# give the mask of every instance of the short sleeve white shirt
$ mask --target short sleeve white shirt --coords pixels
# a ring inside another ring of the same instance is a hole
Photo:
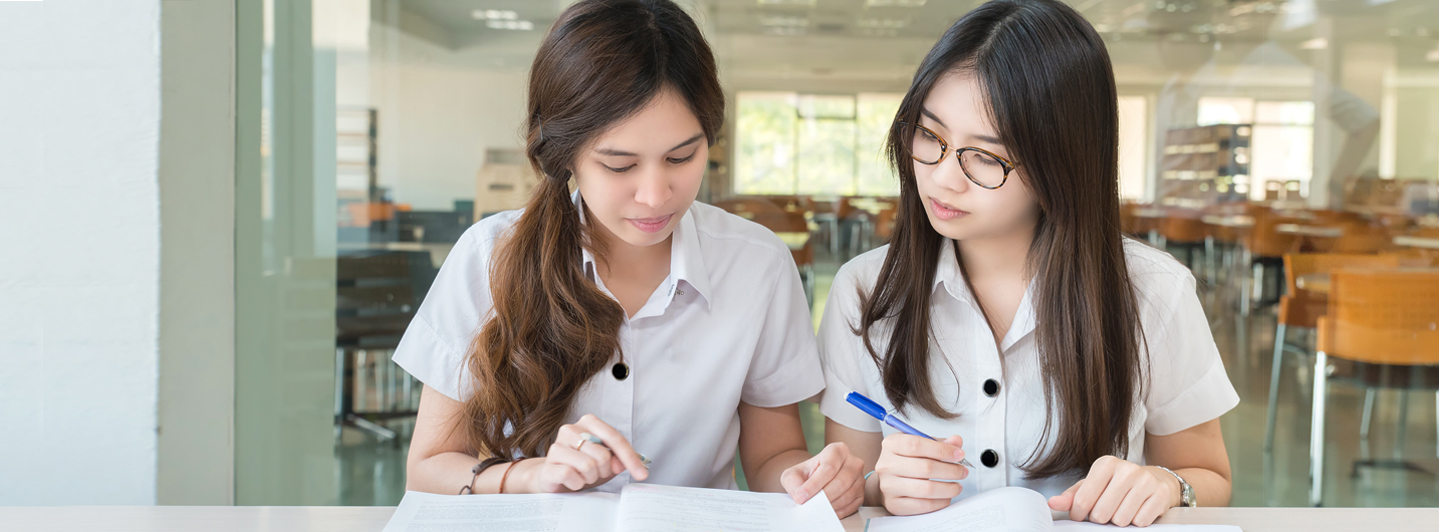
[[[777,236],[766,228],[697,201],[681,218],[671,241],[671,272],[641,309],[621,325],[619,339],[628,374],[623,378],[611,371],[620,354],[585,384],[573,402],[566,423],[592,413],[616,429],[654,462],[647,482],[668,485],[734,489],[733,462],[739,435],[738,403],[767,407],[789,405],[817,395],[824,387],[807,301],[790,250]],[[490,216],[470,228],[458,241],[398,347],[393,360],[432,389],[461,402],[472,396],[474,383],[466,365],[468,347],[493,310],[488,274],[492,255],[522,211],[511,211]],[[598,490],[614,492],[633,480],[624,472]],[[593,268],[594,257],[586,250],[583,266],[596,284],[609,294]]]
[[[965,282],[951,246],[953,242],[945,238],[931,297],[932,328],[930,378],[939,404],[959,417],[946,421],[912,405],[900,416],[917,429],[936,438],[961,435],[966,456],[974,465],[957,500],[1000,487],[1013,486],[1029,488],[1048,496],[1058,495],[1081,478],[1082,474],[1032,479],[1020,468],[1042,444],[1047,453],[1049,442],[1041,442],[1046,415],[1044,389],[1034,335],[1035,311],[1031,304],[1034,286],[1025,294],[1010,328],[999,346]],[[1144,465],[1145,432],[1160,435],[1175,433],[1215,419],[1238,404],[1238,397],[1227,376],[1196,292],[1193,275],[1168,254],[1126,238],[1124,244],[1129,271],[1137,290],[1140,318],[1148,349],[1147,365],[1140,372],[1148,378],[1130,421],[1128,460]],[[831,419],[856,430],[889,434],[895,431],[847,403],[844,396],[855,390],[895,412],[884,390],[879,369],[851,327],[859,324],[858,288],[871,292],[887,252],[888,245],[857,257],[841,268],[834,281],[818,336],[827,384],[820,410]],[[891,324],[881,320],[870,335],[882,355]],[[993,462],[981,458],[989,452]]]

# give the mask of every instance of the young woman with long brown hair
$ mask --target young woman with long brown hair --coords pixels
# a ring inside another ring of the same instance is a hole
[[[732,461],[737,448],[751,490],[789,492],[800,503],[823,490],[841,517],[855,511],[862,497],[861,463],[838,443],[812,458],[806,450],[796,404],[821,392],[823,381],[806,300],[789,249],[767,229],[696,201],[710,146],[716,139],[724,117],[724,100],[711,51],[691,18],[669,0],[585,0],[566,8],[542,42],[530,72],[526,153],[542,180],[525,209],[490,216],[467,231],[454,248],[396,352],[395,361],[425,383],[408,461],[407,489],[439,493],[512,493],[618,489],[636,481],[695,487],[735,488]]]
[[[1173,505],[1226,506],[1230,491],[1230,469],[1217,417],[1237,404],[1188,270],[1160,251],[1121,237],[1117,185],[1117,102],[1112,68],[1102,39],[1077,11],[1056,0],[996,0],[971,11],[947,31],[923,61],[897,113],[886,146],[902,182],[899,215],[890,245],[860,256],[843,266],[833,284],[818,338],[828,385],[820,407],[827,417],[827,441],[844,443],[866,463],[866,501],[900,515],[944,508],[954,500],[1004,486],[1028,487],[1050,497],[1050,507],[1080,521],[1147,526]],[[938,441],[896,432],[845,403],[851,390],[867,395]],[[974,469],[956,463],[967,456]]]

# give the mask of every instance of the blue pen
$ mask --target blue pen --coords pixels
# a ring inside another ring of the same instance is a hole
[[[875,418],[904,433],[933,440],[934,438],[912,427],[892,414],[888,413],[882,406],[863,395],[856,392],[851,392],[846,396],[846,401]],[[965,459],[961,459],[958,463],[964,467],[972,469],[972,464]]]

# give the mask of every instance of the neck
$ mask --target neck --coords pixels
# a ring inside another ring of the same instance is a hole
[[[597,269],[601,276],[607,279],[616,273],[625,276],[646,276],[661,270],[667,274],[670,264],[672,234],[660,243],[648,246],[634,246],[617,237],[602,224],[594,223],[594,236],[604,242],[605,256],[597,258]]]
[[[1001,279],[1006,277],[1029,278],[1028,267],[1029,252],[1034,236],[1034,226],[1029,226],[1006,234],[980,238],[971,238],[958,241],[965,273],[971,279]]]

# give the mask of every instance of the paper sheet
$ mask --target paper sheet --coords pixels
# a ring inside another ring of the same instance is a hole
[[[618,496],[605,493],[595,493],[556,495],[500,495],[466,496],[441,495],[408,491],[383,532],[547,532],[552,531],[609,532],[613,525]]]
[[[868,524],[867,532],[1047,532],[1055,528],[1045,497],[1037,492],[1023,488],[1008,487],[991,490],[955,503],[948,507],[928,514],[899,517],[884,517],[871,519]]]
[[[1140,530],[1148,532],[1241,532],[1240,527],[1227,525],[1172,525],[1156,524],[1145,528],[1131,528],[1131,530]],[[1063,521],[1054,521],[1054,531],[1059,532],[1077,532],[1111,530],[1117,530],[1120,528],[1112,525],[1102,525],[1086,522]]]
[[[820,492],[803,505],[796,505],[790,496],[783,494],[672,487],[632,483],[624,488],[619,513],[618,532],[698,532],[721,531],[744,532],[841,532],[843,528],[824,493]]]

